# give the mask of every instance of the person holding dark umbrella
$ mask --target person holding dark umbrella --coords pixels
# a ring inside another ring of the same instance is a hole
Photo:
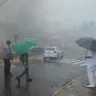
[[[96,39],[87,37],[88,38],[82,38],[76,41],[77,45],[78,45],[83,48],[87,49],[87,51],[85,55],[86,65],[87,63],[87,68],[88,78],[90,85],[86,86],[89,88],[91,88],[96,87]]]
[[[88,51],[85,57],[86,62],[87,66],[88,79],[90,84],[91,85],[86,86],[89,87],[96,87],[96,52],[90,51],[88,49]]]

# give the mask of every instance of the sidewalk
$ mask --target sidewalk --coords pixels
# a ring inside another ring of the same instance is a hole
[[[62,89],[57,95],[52,95],[55,96],[96,96],[96,88],[92,88],[88,89],[86,86],[88,85],[87,75],[84,75],[74,80],[72,80],[72,84],[68,86],[67,87]]]

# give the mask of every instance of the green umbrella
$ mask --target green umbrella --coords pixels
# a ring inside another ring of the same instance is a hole
[[[33,45],[33,46],[37,46],[38,44],[38,40],[34,38],[26,38],[21,41],[23,41],[27,43],[31,42]]]
[[[33,50],[31,49],[35,47],[39,44],[38,43],[37,39],[33,39],[27,38],[23,40],[22,40],[19,42],[12,44],[12,52],[15,54],[20,55],[26,53],[27,53],[31,50]]]

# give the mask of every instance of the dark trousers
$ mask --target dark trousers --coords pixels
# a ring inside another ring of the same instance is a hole
[[[10,71],[11,64],[9,59],[3,59],[4,61],[4,73],[5,77],[7,77],[11,74]]]
[[[26,80],[28,80],[29,76],[29,70],[28,65],[26,65],[23,71],[18,77],[18,78],[22,78],[25,74],[26,76]]]

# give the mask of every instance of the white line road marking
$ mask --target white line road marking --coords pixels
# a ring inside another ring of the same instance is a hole
[[[77,59],[69,58],[62,58],[62,60],[66,60],[65,59],[67,60],[72,59],[70,60],[75,60]]]
[[[72,61],[68,61],[67,63],[71,63],[80,62],[80,60],[76,60]]]
[[[84,60],[80,60],[67,58],[62,58],[64,59],[60,60],[60,63],[65,63],[75,65],[85,66],[86,65]]]
[[[80,64],[80,66],[86,66],[87,64],[85,62],[84,64]]]
[[[70,61],[68,60],[72,61],[77,59],[66,58],[61,59],[64,61]]]
[[[61,61],[63,60],[59,61],[62,63],[64,62],[67,63],[71,63],[80,62],[80,60],[73,59],[69,60],[71,59],[66,59],[65,60]]]
[[[11,65],[11,68],[16,68],[16,66],[15,65]]]
[[[86,64],[85,65],[85,60],[81,60],[69,58],[64,58],[61,60],[48,60],[56,63],[60,63],[69,64],[76,65],[85,66]]]
[[[85,61],[81,61],[81,62],[74,63],[71,65],[76,65],[80,64],[85,63]]]

